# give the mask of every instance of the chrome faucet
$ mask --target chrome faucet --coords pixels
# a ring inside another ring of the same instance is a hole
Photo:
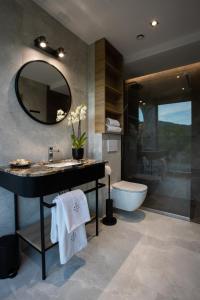
[[[48,160],[49,162],[53,162],[53,156],[54,152],[59,152],[59,149],[56,149],[56,150],[52,147],[54,146],[50,146],[48,149]]]

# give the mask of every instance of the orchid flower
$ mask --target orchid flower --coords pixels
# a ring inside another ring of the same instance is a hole
[[[67,119],[68,121],[68,126],[72,126],[72,134],[71,136],[72,140],[72,144],[73,148],[82,148],[86,142],[87,138],[86,136],[86,132],[85,131],[82,135],[81,132],[81,121],[85,120],[86,118],[87,109],[86,105],[80,105],[76,107],[75,111],[70,112],[70,113]],[[78,133],[76,136],[75,131],[75,124],[78,123]]]

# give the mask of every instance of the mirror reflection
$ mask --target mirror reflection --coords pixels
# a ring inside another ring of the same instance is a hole
[[[34,119],[39,122],[46,124],[54,124],[59,122],[63,120],[67,115],[70,109],[71,105],[71,95],[69,86],[66,80],[62,74],[58,69],[46,62],[42,61],[33,61],[24,65],[19,71],[16,78],[16,91],[18,99],[24,110]]]

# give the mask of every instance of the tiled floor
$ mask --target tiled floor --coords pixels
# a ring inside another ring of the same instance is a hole
[[[200,300],[200,225],[141,210],[134,213],[127,213],[118,215],[118,222],[116,226],[108,227],[101,225],[100,237],[91,239],[87,248],[76,256],[66,265],[61,267],[59,263],[58,254],[56,247],[47,253],[48,275],[46,281],[41,281],[40,270],[40,258],[37,253],[32,252],[23,256],[23,262],[18,276],[14,279],[0,281],[0,300],[38,300],[55,299],[62,300],[66,299],[73,300],[108,300],[117,299],[158,300]]]

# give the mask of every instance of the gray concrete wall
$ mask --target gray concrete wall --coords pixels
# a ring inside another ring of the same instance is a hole
[[[47,159],[47,150],[50,145],[57,146],[60,150],[60,157],[71,157],[70,128],[67,127],[67,119],[56,125],[46,126],[36,122],[26,115],[18,103],[15,93],[14,85],[16,73],[23,64],[31,60],[41,59],[49,62],[56,66],[64,75],[68,81],[70,86],[72,95],[73,107],[80,103],[87,103],[87,61],[88,47],[85,43],[50,16],[31,1],[23,0],[8,0],[4,1],[0,1],[0,17],[1,39],[0,64],[0,164],[7,164],[10,160],[21,157],[35,161]],[[5,190],[0,188],[0,236],[12,232],[14,228],[13,207],[13,195]],[[61,46],[65,47],[66,57],[62,61],[57,60],[36,50],[33,46],[33,40],[40,35],[45,35],[48,39],[50,45],[54,48]],[[38,201],[31,199],[22,199],[20,209],[22,225],[32,222],[38,218]],[[84,127],[88,126],[85,121]]]

